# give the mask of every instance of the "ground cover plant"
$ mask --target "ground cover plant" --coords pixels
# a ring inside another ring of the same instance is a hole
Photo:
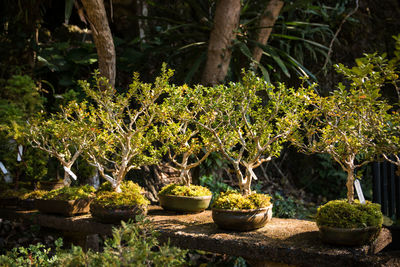
[[[41,243],[24,248],[24,247],[15,248],[3,255],[0,255],[0,265],[3,266],[102,266],[180,266],[187,264],[185,260],[186,251],[165,244],[161,245],[157,239],[157,232],[155,231],[151,222],[143,217],[136,217],[136,223],[126,222],[122,222],[120,228],[114,228],[112,236],[105,241],[104,251],[100,252],[88,251],[85,253],[81,247],[73,246],[69,249],[62,249],[63,243],[61,239],[56,240],[54,249],[47,248]]]

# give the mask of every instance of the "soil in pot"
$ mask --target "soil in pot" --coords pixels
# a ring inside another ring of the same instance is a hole
[[[92,204],[90,207],[90,211],[94,219],[100,222],[105,223],[109,223],[118,224],[122,221],[135,220],[136,215],[147,215],[147,210],[146,206],[128,206],[104,207],[100,205],[96,204]]]
[[[212,209],[212,217],[214,222],[219,228],[228,230],[241,231],[249,231],[261,228],[267,224],[272,218],[272,209],[273,205],[271,204],[270,206],[263,208],[256,209],[250,210],[240,210]]]

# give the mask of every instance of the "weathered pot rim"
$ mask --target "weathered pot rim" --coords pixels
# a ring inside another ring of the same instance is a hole
[[[270,204],[269,206],[261,208],[255,209],[239,209],[235,210],[227,209],[215,208],[211,208],[212,211],[224,212],[239,213],[246,213],[255,212],[264,211],[269,209],[273,207],[273,204]]]
[[[182,196],[172,195],[168,195],[158,194],[158,197],[174,197],[184,199],[197,199],[201,200],[206,199],[211,199],[212,197],[212,195],[206,196]]]
[[[346,232],[350,232],[358,230],[359,231],[366,231],[375,229],[379,229],[382,227],[376,226],[372,226],[356,228],[346,228],[334,227],[322,225],[317,225],[319,229],[327,229],[337,231]]]

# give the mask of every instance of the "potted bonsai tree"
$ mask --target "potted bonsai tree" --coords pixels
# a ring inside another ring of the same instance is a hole
[[[90,209],[90,203],[93,199],[95,190],[93,186],[85,185],[84,186],[70,187],[64,187],[57,189],[52,190],[45,193],[36,192],[36,198],[35,202],[37,209],[41,212],[45,213],[49,213],[60,214],[66,216],[72,216],[78,214],[88,213]]]
[[[316,219],[322,238],[325,242],[344,245],[360,245],[371,241],[380,231],[382,223],[382,216],[379,205],[368,202],[362,203],[354,200],[354,184],[357,177],[355,173],[356,169],[374,160],[381,153],[378,141],[383,135],[387,128],[386,124],[391,106],[385,101],[381,99],[380,88],[388,78],[384,72],[380,71],[384,66],[381,57],[374,55],[366,55],[365,57],[357,60],[357,67],[348,68],[340,64],[336,67],[339,73],[343,74],[349,82],[348,88],[342,84],[327,97],[313,96],[314,110],[306,114],[309,119],[304,125],[304,133],[291,140],[302,151],[308,153],[327,153],[338,163],[347,174],[347,201],[332,201],[319,208]]]
[[[89,122],[85,122],[87,114],[85,113],[87,102],[83,102],[79,104],[72,100],[60,113],[54,114],[49,118],[46,118],[43,114],[39,114],[34,118],[31,119],[29,129],[27,133],[28,139],[33,147],[37,148],[47,153],[58,160],[64,168],[64,176],[63,183],[56,183],[53,185],[47,185],[46,182],[41,182],[40,187],[45,190],[49,190],[58,188],[64,185],[69,186],[72,182],[70,178],[71,176],[75,179],[77,179],[76,175],[71,170],[72,166],[83,152],[86,147],[91,143],[90,139],[92,136],[83,130],[85,126]]]
[[[121,185],[129,171],[133,169],[138,169],[142,166],[156,163],[162,152],[155,145],[159,135],[155,122],[157,114],[160,110],[157,102],[162,94],[167,92],[169,87],[168,80],[172,76],[172,71],[166,70],[164,65],[161,76],[157,77],[154,84],[141,83],[137,75],[135,75],[127,93],[120,93],[110,86],[107,80],[96,73],[95,78],[96,83],[93,89],[88,82],[80,82],[87,95],[92,98],[94,105],[87,109],[90,123],[84,129],[92,136],[90,146],[85,150],[85,154],[91,164],[98,168],[99,173],[104,179],[110,183],[114,192],[119,193],[123,192]],[[97,214],[95,210],[98,205],[92,205],[91,211],[94,216]],[[101,202],[95,201],[100,206]],[[125,204],[123,205],[127,207],[132,207]],[[109,206],[103,206],[104,209]],[[116,197],[117,193],[112,196]]]
[[[122,220],[127,221],[139,214],[146,215],[149,202],[143,195],[143,189],[137,184],[131,181],[123,181],[120,186],[121,192],[119,193],[114,191],[110,182],[103,183],[97,191],[95,199],[91,204],[91,213],[94,218],[102,222],[109,223],[120,223]]]
[[[251,71],[244,75],[242,83],[232,83],[227,86],[223,85],[211,88],[204,88],[204,92],[196,93],[194,105],[198,105],[202,113],[194,122],[209,133],[209,138],[213,140],[221,154],[230,162],[236,174],[241,194],[234,194],[230,193],[222,194],[216,199],[212,209],[212,215],[215,223],[222,228],[238,230],[250,230],[262,227],[272,216],[272,206],[269,195],[257,194],[251,191],[252,180],[258,179],[253,170],[263,163],[279,156],[283,144],[289,136],[301,123],[306,106],[303,102],[307,100],[307,95],[312,89],[307,87],[297,91],[280,84],[276,87],[255,76]],[[236,206],[231,203],[250,203],[250,204]],[[196,98],[197,95],[206,95],[203,99]]]
[[[202,211],[208,207],[212,197],[211,191],[205,187],[193,185],[190,170],[198,166],[215,150],[215,146],[206,138],[197,124],[191,123],[190,119],[199,116],[200,110],[190,104],[191,99],[186,96],[188,90],[192,90],[185,85],[177,87],[172,87],[169,93],[169,97],[164,100],[162,116],[160,120],[162,124],[160,130],[164,146],[172,167],[180,171],[179,183],[174,183],[164,186],[160,191],[158,195],[160,204],[164,209],[185,212],[198,212]],[[201,152],[202,156],[198,157]]]

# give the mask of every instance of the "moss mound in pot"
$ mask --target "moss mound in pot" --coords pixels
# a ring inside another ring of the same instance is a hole
[[[358,246],[372,242],[378,235],[383,223],[383,216],[381,212],[380,205],[378,204],[367,201],[363,205],[356,200],[352,205],[346,200],[333,200],[318,208],[316,219],[316,222],[320,230],[320,234],[323,241],[331,244],[353,246]]]
[[[151,202],[142,195],[143,189],[137,184],[131,181],[124,181],[120,187],[122,192],[118,193],[113,191],[110,182],[103,183],[96,193],[96,196],[91,205],[90,211],[91,211],[93,217],[102,222],[111,223],[118,223],[122,220],[134,219],[136,215],[147,213],[147,205]]]
[[[271,197],[268,195],[255,193],[245,196],[235,191],[228,191],[221,194],[217,197],[212,206],[212,217],[214,221],[220,228],[225,229],[239,231],[248,231],[257,229],[263,227],[266,223],[272,219],[272,210]]]
[[[77,187],[65,187],[58,189],[52,190],[45,193],[41,198],[36,200],[36,205],[39,210],[44,213],[52,213],[61,214],[67,216],[71,216],[76,214],[87,213],[89,212],[90,203],[94,195],[95,190],[94,187],[87,185]]]
[[[212,197],[212,192],[208,188],[201,186],[193,185],[189,185],[169,184],[161,189],[158,194],[160,204],[163,209],[181,212],[190,213],[194,213],[201,212],[208,208]]]

